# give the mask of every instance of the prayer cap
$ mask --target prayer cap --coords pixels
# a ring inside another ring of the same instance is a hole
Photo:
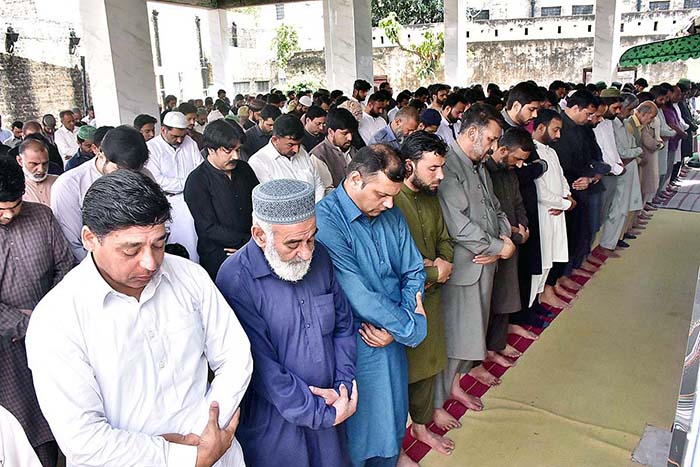
[[[95,133],[97,129],[95,127],[88,125],[83,125],[78,129],[77,137],[85,141],[93,141]]]
[[[617,98],[621,97],[621,93],[618,89],[614,87],[610,87],[601,91],[600,96],[600,97],[605,98],[611,97],[613,98]]]
[[[253,213],[256,218],[266,223],[277,225],[283,224],[287,225],[300,223],[315,215],[315,196],[314,187],[309,183],[297,180],[287,179],[276,179],[257,186],[253,190],[252,195]]]
[[[441,122],[441,115],[437,110],[433,109],[427,109],[420,113],[420,121],[426,126],[439,126]]]
[[[197,115],[207,115],[207,111],[205,107],[201,107],[197,108]]]
[[[170,128],[186,129],[188,127],[187,120],[184,114],[180,112],[176,111],[169,111],[165,116],[163,120],[163,125]]]
[[[224,117],[222,113],[218,110],[212,110],[209,114],[207,118],[207,122],[210,123],[216,120],[223,119]]]
[[[310,96],[304,95],[299,100],[299,104],[300,104],[308,108],[309,107],[313,106],[313,101]]]
[[[250,112],[249,107],[244,105],[239,108],[237,113],[239,117],[242,116],[249,116]]]

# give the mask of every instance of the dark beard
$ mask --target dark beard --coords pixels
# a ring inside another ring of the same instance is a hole
[[[437,195],[437,189],[432,188],[421,179],[415,175],[411,179],[411,183],[417,188],[418,188],[421,193],[428,196],[433,196]]]

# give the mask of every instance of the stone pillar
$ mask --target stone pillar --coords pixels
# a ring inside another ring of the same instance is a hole
[[[371,0],[323,0],[324,29],[325,37],[325,56],[327,83],[329,89],[341,89],[348,95],[352,93],[353,83],[356,79],[364,79],[373,85],[373,59],[371,13]]]
[[[619,0],[611,0],[609,1],[597,1],[595,9],[595,31],[592,78],[592,82],[604,81],[609,85],[616,79],[617,73],[617,67],[620,56],[620,40],[621,8]]]
[[[228,64],[231,33],[231,25],[228,21],[226,11],[222,9],[213,9],[207,11],[209,38],[209,44],[208,48],[212,66],[213,76],[213,81],[209,95],[215,98],[217,90],[221,88],[226,89],[231,89],[232,85],[232,81]]]
[[[468,75],[467,64],[467,44],[466,29],[467,21],[466,12],[467,0],[444,0],[444,33],[445,55],[445,80],[447,85],[465,87],[467,84]]]
[[[157,92],[148,22],[149,16],[146,6],[146,0],[80,0],[80,10],[83,33],[81,44],[85,46],[87,71],[89,76],[92,99],[98,124],[105,125],[132,124],[134,117],[139,114],[147,113],[157,117],[158,113]]]

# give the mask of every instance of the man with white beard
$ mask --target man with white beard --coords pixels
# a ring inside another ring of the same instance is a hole
[[[277,179],[257,186],[252,192],[253,222],[250,241],[222,264],[215,282],[235,312],[249,338],[255,363],[251,384],[242,404],[241,421],[237,434],[242,446],[247,466],[287,466],[291,460],[296,467],[339,466],[348,464],[344,426],[338,426],[355,413],[358,397],[355,376],[356,343],[351,307],[336,278],[329,254],[323,246],[316,243],[315,189],[310,183],[290,179]]]
[[[25,139],[20,145],[17,160],[18,164],[22,167],[25,179],[25,193],[23,196],[23,201],[34,202],[42,204],[50,207],[51,189],[58,176],[48,174],[49,162],[48,148],[42,141],[34,139]]]

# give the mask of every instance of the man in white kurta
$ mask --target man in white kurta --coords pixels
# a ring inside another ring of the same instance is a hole
[[[63,126],[58,129],[54,132],[54,142],[65,164],[78,150],[79,146],[77,140],[78,129],[76,125],[72,111],[67,110],[60,113],[60,118]]]
[[[253,155],[248,161],[260,183],[263,184],[271,180],[282,179],[291,179],[304,181],[312,185],[315,191],[315,199],[317,203],[325,196],[326,186],[322,181],[316,165],[301,144],[304,133],[304,128],[300,121],[291,115],[282,115],[274,123],[272,136],[269,143]]]
[[[164,195],[153,180],[137,172],[121,170],[99,178],[85,196],[83,210],[85,222],[82,235],[90,254],[41,300],[32,313],[26,340],[28,361],[41,408],[70,466],[195,466],[197,460],[213,457],[203,441],[212,442],[211,433],[222,434],[244,395],[253,370],[249,341],[229,306],[202,267],[182,258],[164,254],[166,233],[164,222],[170,210]],[[229,431],[227,441],[219,445],[224,453],[215,465],[222,467],[243,467],[242,450]],[[197,447],[177,435],[202,438]],[[143,206],[136,212],[119,208],[141,202]],[[215,375],[210,385],[206,380],[210,367]],[[214,402],[219,403],[218,422],[215,418]]]
[[[152,173],[156,181],[165,192],[172,207],[172,222],[169,227],[170,231],[168,243],[178,243],[185,247],[189,254],[189,259],[198,263],[197,238],[193,218],[184,199],[184,187],[188,176],[196,167],[202,163],[203,159],[194,140],[186,135],[187,127],[187,120],[182,113],[174,111],[166,114],[161,129],[161,134],[148,141],[149,159],[145,167]]]
[[[573,205],[570,188],[562,170],[557,153],[547,144],[558,139],[562,123],[560,118],[552,118],[547,125],[541,124],[532,132],[538,156],[546,161],[549,168],[543,175],[535,180],[538,200],[538,215],[540,230],[540,242],[542,261],[542,274],[532,276],[529,306],[533,304],[538,294],[544,291],[549,273],[555,262],[565,264],[569,262],[566,222],[563,212],[571,209]]]
[[[382,93],[378,92],[371,95],[367,104],[364,108],[358,127],[358,132],[366,144],[369,144],[372,136],[387,126],[387,122],[383,117],[383,115],[388,103],[386,96]]]

